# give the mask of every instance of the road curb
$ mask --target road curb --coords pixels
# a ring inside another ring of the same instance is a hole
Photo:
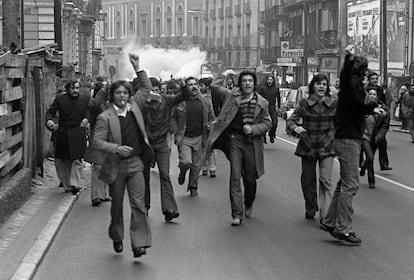
[[[11,280],[29,280],[33,278],[38,268],[51,245],[58,232],[64,221],[72,209],[74,204],[82,193],[81,191],[78,195],[69,196],[63,199],[62,204],[50,218],[46,225],[37,237],[34,243],[24,257],[21,263],[16,271],[10,279]]]
[[[409,134],[409,131],[408,130],[394,129],[391,131],[402,133]]]

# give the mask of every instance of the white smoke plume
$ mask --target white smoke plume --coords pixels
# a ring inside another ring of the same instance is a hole
[[[128,54],[131,53],[138,55],[140,58],[140,67],[148,71],[149,76],[154,76],[160,78],[164,81],[169,80],[171,75],[175,78],[182,78],[191,76],[198,77],[200,76],[200,66],[206,62],[206,53],[195,47],[188,50],[155,48],[151,46],[137,46],[130,42],[123,50],[122,64],[125,66],[130,64]],[[132,68],[133,67],[123,67],[120,70],[121,77],[127,79],[132,79],[136,76]]]

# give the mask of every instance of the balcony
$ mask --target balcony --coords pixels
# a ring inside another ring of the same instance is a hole
[[[223,8],[219,8],[218,11],[218,17],[219,19],[223,19],[224,17],[224,9]]]
[[[240,17],[242,15],[241,10],[241,6],[242,5],[239,4],[235,5],[235,16]]]
[[[171,37],[167,36],[169,37],[161,37],[160,40],[160,45],[162,46],[171,45]]]
[[[226,7],[226,17],[231,18],[232,18],[233,14],[232,16],[232,7],[230,6],[231,7]]]
[[[244,4],[244,13],[247,15],[251,15],[252,11],[251,10],[250,4],[251,3],[247,2]]]
[[[308,48],[311,49],[329,49],[336,48],[337,46],[338,39],[337,38],[337,31],[335,30],[328,30],[326,31],[319,32],[312,34],[308,35]]]
[[[270,22],[279,20],[283,15],[283,9],[281,6],[277,5],[265,10],[263,13],[264,13],[263,18],[263,22]]]
[[[261,59],[267,62],[276,62],[276,58],[279,57],[280,57],[280,47],[269,47],[271,48],[266,48],[262,49],[261,55]]]
[[[210,12],[210,18],[214,20],[215,18],[216,20],[216,10],[215,9],[211,9]]]

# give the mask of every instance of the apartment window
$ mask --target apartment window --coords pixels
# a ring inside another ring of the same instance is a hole
[[[147,31],[147,22],[146,20],[142,20],[141,25],[141,32],[142,36],[146,37],[148,36]]]
[[[195,36],[199,36],[199,19],[198,17],[194,17],[193,20],[193,26],[192,35]]]
[[[205,29],[205,37],[208,38],[209,36],[209,30],[207,26]]]
[[[181,4],[180,3],[177,7],[177,11],[178,13],[182,13],[183,12],[183,8]]]
[[[171,18],[167,18],[166,21],[166,35],[169,36],[172,34],[172,20]]]
[[[242,35],[241,32],[241,27],[240,23],[237,27],[237,35],[239,39]]]
[[[177,21],[176,30],[177,36],[182,36],[183,34],[183,20],[180,16],[178,19],[177,17]]]
[[[129,11],[128,20],[128,32],[130,33],[134,33],[135,29],[134,12],[132,9]]]
[[[248,51],[246,51],[245,65],[248,66],[250,65],[250,52]]]
[[[160,19],[156,19],[155,28],[155,32],[156,32],[155,36],[159,37],[161,34],[161,21]]]
[[[121,18],[120,11],[117,11],[116,13],[116,17],[115,21],[116,19],[115,28],[116,26],[115,32],[115,36],[116,38],[120,38],[121,34]]]

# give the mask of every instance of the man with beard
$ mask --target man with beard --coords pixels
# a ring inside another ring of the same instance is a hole
[[[277,102],[277,106],[279,110],[280,108],[280,93],[279,88],[276,87],[275,80],[273,76],[269,75],[266,78],[265,85],[260,88],[259,93],[261,95],[268,101],[269,105],[269,113],[272,120],[272,126],[268,134],[269,134],[270,142],[273,143],[276,136],[276,132],[278,121],[276,105]],[[266,138],[266,134],[264,137],[264,143],[267,143]]]
[[[392,170],[392,167],[389,166],[389,161],[387,151],[387,146],[386,133],[385,135],[381,141],[377,143],[378,150],[379,154],[379,159],[380,169],[381,171],[385,171]],[[386,96],[382,87],[378,84],[379,78],[377,73],[373,72],[372,72],[368,74],[368,83],[369,81],[368,87],[373,88],[375,88],[377,92],[377,99],[384,104],[387,104]],[[390,106],[384,106],[383,108],[387,111],[389,111],[390,110]],[[389,127],[389,122],[388,125]]]
[[[214,148],[221,149],[230,161],[230,191],[231,213],[232,217],[231,226],[239,226],[242,222],[243,216],[250,217],[252,213],[252,206],[255,198],[257,185],[256,181],[264,172],[263,137],[271,126],[271,120],[268,111],[268,102],[260,95],[256,93],[257,79],[256,74],[251,71],[244,71],[240,73],[237,87],[231,90],[215,85],[211,85],[211,92],[213,100],[223,100],[219,106],[221,110],[211,131],[207,143],[206,155]],[[244,200],[242,195],[241,180],[243,178],[244,190]]]
[[[76,195],[80,190],[80,181],[82,166],[81,160],[86,150],[87,141],[86,138],[86,128],[89,122],[88,117],[88,108],[90,99],[90,95],[80,94],[80,82],[72,80],[65,85],[66,94],[57,95],[46,113],[46,127],[51,131],[56,132],[56,140],[55,161],[56,173],[66,192],[71,192]],[[59,115],[58,125],[54,120],[57,112]]]
[[[180,185],[184,184],[187,171],[190,170],[187,192],[189,190],[191,196],[198,196],[198,180],[202,162],[204,149],[207,138],[210,125],[214,118],[211,107],[207,100],[200,94],[197,78],[190,77],[185,80],[186,85],[190,88],[192,94],[188,100],[177,105],[173,111],[172,116],[172,124],[175,137],[175,142],[178,147],[179,157],[179,166],[180,172],[178,177],[178,181]]]

